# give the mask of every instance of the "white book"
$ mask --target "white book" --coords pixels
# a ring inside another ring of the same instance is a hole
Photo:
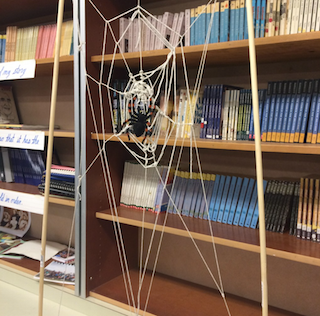
[[[155,17],[151,17],[151,21],[152,27],[150,31],[150,39],[149,48],[150,50],[154,50],[155,48],[156,33],[155,32],[157,31],[155,31],[157,27],[157,19]]]
[[[139,51],[138,35],[139,29],[139,22],[138,18],[135,18],[133,22],[133,26],[132,45],[133,52],[135,52]]]
[[[234,118],[235,104],[235,100],[236,90],[231,90],[230,93],[229,114],[228,123],[227,139],[229,140],[233,140],[234,126]]]
[[[306,0],[300,0],[299,18],[298,27],[298,33],[302,33],[304,17],[305,15],[305,6]]]
[[[128,48],[129,32],[125,32],[128,26],[129,22],[130,21],[126,18],[123,17],[119,19],[119,43],[120,51],[123,53],[128,52]]]
[[[282,0],[277,0],[276,3],[277,4],[276,7],[276,11],[275,28],[275,34],[273,35],[278,36],[280,33],[280,28],[281,12],[281,1],[284,1]]]
[[[128,30],[129,28],[128,45],[128,52],[133,52],[133,30],[134,26],[133,22],[130,17],[129,19],[129,23]]]
[[[270,6],[269,23],[268,31],[269,37],[276,35],[275,34],[275,24],[276,16],[277,4],[277,0],[270,0]]]
[[[158,15],[157,18],[156,30],[155,34],[154,49],[159,49],[159,48],[161,44],[162,43],[160,38],[161,36],[162,21],[163,17],[162,15]]]
[[[311,31],[311,27],[313,12],[313,2],[316,0],[308,0],[309,4],[308,9],[308,19],[307,23],[306,32],[310,32]]]
[[[184,22],[185,26],[185,41],[184,45],[186,46],[190,46],[190,9],[186,9],[185,12],[185,17],[184,19],[185,23]]]
[[[185,89],[181,89],[180,92],[179,104],[178,111],[178,118],[177,123],[178,121],[177,129],[176,134],[177,132],[178,137],[180,137],[182,128],[182,124],[184,111],[184,107],[186,95],[186,91]]]
[[[230,101],[230,90],[226,90],[224,96],[223,109],[222,114],[223,112],[222,132],[222,140],[227,140],[228,122],[229,111]]]
[[[186,121],[187,115],[187,111],[190,106],[189,100],[189,96],[186,89],[185,91],[184,89],[184,100],[182,106],[181,126],[180,131],[181,129],[181,133],[180,137],[183,138],[184,138],[184,135],[186,127],[187,119]]]
[[[175,37],[174,44],[180,46],[180,44],[178,45],[178,44],[180,40],[180,36],[184,33],[185,29],[185,12],[183,11],[179,13],[178,23],[177,25]]]
[[[287,0],[282,0],[280,15],[280,30],[279,34],[281,35],[284,35],[286,30],[287,14]]]
[[[171,34],[170,35],[170,44],[173,45],[174,45],[176,36],[177,26],[179,17],[179,13],[174,13],[173,21],[172,26]]]
[[[121,188],[120,203],[122,204],[126,204],[127,191],[128,185],[128,178],[129,162],[126,161],[124,165],[124,169],[122,183]]]
[[[240,90],[238,90],[236,91],[235,102],[235,111],[234,128],[234,133],[233,140],[236,140],[237,132],[238,116],[239,106]]]
[[[319,1],[318,4],[317,12],[316,23],[315,31],[319,31],[320,29],[320,0],[317,1]]]
[[[148,23],[143,24],[145,25],[144,30],[144,51],[149,51],[150,49],[150,32],[151,32],[150,28],[151,20],[151,16],[148,16],[147,19]]]
[[[299,0],[293,0],[293,5],[292,20],[290,32],[290,34],[294,34],[298,33],[299,16],[300,4]]]
[[[166,42],[170,42],[170,38],[172,29],[174,14],[170,12],[165,12],[163,20],[162,29],[162,35],[165,40],[165,41],[161,41],[160,49],[166,48],[167,47]]]
[[[313,5],[312,13],[311,30],[310,30],[311,32],[315,31],[316,25],[317,12],[318,8],[319,0],[314,0]]]
[[[302,33],[305,33],[307,29],[308,20],[309,8],[310,0],[305,0],[305,5],[304,14],[302,28]]]
[[[293,4],[294,0],[287,0],[287,12],[286,29],[285,34],[290,34],[290,32],[291,24],[292,20]]]

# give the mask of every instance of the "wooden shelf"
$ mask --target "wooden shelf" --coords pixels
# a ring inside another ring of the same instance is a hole
[[[3,189],[12,191],[16,191],[28,194],[33,194],[40,195],[37,187],[32,185],[17,183],[10,183],[0,182],[0,189]],[[75,201],[73,200],[61,197],[50,196],[49,198],[49,202],[52,203],[62,205],[75,207]]]
[[[46,58],[42,59],[37,59],[36,62],[36,76],[43,76],[48,75],[52,76],[53,72],[53,70],[54,58]],[[73,74],[73,62],[74,58],[72,54],[67,56],[61,56],[60,59],[59,70],[59,74]]]
[[[152,286],[152,291],[148,305],[147,313],[143,313],[146,295],[150,281],[150,275],[148,272],[145,277],[141,292],[141,310],[139,315],[176,316],[176,315],[193,316],[200,312],[201,316],[216,316],[227,315],[227,311],[222,298],[217,291],[198,285],[183,281],[156,273]],[[123,282],[123,276],[120,275],[90,292],[90,296],[112,304],[119,307],[129,310]],[[257,315],[261,314],[261,307],[259,303],[231,295],[226,294],[226,298],[231,314],[239,316]],[[137,290],[139,286],[139,271],[134,270],[130,270],[131,283],[136,298]],[[283,316],[287,315],[294,316],[299,314],[291,313],[271,307],[269,309],[269,316]]]
[[[54,137],[69,138],[73,138],[75,137],[75,133],[74,131],[60,130],[55,130],[54,133]],[[48,136],[49,135],[49,131],[47,130],[45,131],[43,132],[45,132],[45,136]]]
[[[147,229],[153,229],[155,225],[156,230],[161,232],[164,228],[164,232],[180,236],[189,237],[190,235],[195,239],[208,242],[212,242],[209,225],[211,223],[215,243],[226,246],[258,253],[260,252],[259,239],[259,230],[230,225],[199,219],[184,216],[182,217],[191,234],[186,230],[179,216],[175,214],[167,214],[167,218],[165,223],[166,213],[160,213],[157,220],[157,224],[155,224],[157,215],[154,213],[146,211],[143,224],[143,211],[120,206],[117,210],[119,222],[125,224],[138,227],[143,227]],[[288,234],[283,234],[267,232],[267,254],[271,256],[318,266],[320,266],[320,244],[305,240],[302,240]],[[96,212],[96,218],[112,221],[113,217],[110,210]]]
[[[302,59],[315,59],[320,57],[320,32],[310,32],[306,33],[260,38],[255,38],[257,61],[259,63],[268,63],[297,60]],[[248,40],[233,41],[210,44],[209,43],[206,62],[206,66],[216,66],[231,65],[245,63],[249,63]],[[170,49],[147,51],[142,52],[143,64],[145,68],[157,66],[165,61]],[[193,67],[198,65],[203,51],[203,45],[183,47],[187,65]],[[116,54],[114,60],[116,67],[126,67],[123,61],[123,57],[131,68],[136,68],[139,66],[139,51],[134,53]],[[114,55],[110,54],[105,56],[97,55],[91,57],[92,63],[101,63],[102,61],[106,64],[111,64]],[[176,51],[177,59],[177,64],[181,63],[182,49],[177,47]]]
[[[320,144],[310,144],[288,143],[262,142],[261,147],[262,152],[284,153],[297,154],[303,154],[320,155]],[[227,141],[219,140],[201,139],[197,139],[196,144],[198,148],[209,149],[229,150],[240,151],[255,151],[255,145],[254,141]],[[96,140],[97,139],[101,140],[108,139],[115,142],[120,141],[117,137],[110,133],[104,134],[106,135],[92,133],[91,138]],[[179,138],[176,142],[176,146],[190,147],[190,143],[189,139],[183,139]],[[127,135],[122,135],[118,138],[127,143],[134,143],[133,140],[129,141]],[[174,137],[168,140],[166,145],[173,146],[175,142]],[[158,143],[160,145],[164,145],[165,139],[160,137]],[[192,144],[193,148],[195,146],[195,142],[193,140]],[[139,140],[142,141],[143,137]]]

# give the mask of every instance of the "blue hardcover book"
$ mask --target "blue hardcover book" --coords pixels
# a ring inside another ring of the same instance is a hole
[[[277,97],[277,90],[278,82],[274,82],[272,86],[272,94],[270,104],[268,126],[267,137],[267,141],[271,141],[272,137],[273,125],[275,109]]]
[[[311,103],[310,112],[310,116],[308,121],[307,134],[306,142],[309,143],[311,143],[312,138],[313,128],[315,118],[316,110],[317,99],[319,86],[319,79],[314,81],[314,86]]]
[[[200,193],[202,189],[202,183],[201,185],[200,175],[198,174],[197,173],[196,178],[194,184],[195,187],[193,193],[190,207],[189,216],[189,217],[193,217],[195,213],[196,204],[197,202],[198,196]]]
[[[296,96],[295,103],[292,120],[292,124],[291,126],[289,142],[291,143],[295,142],[294,141],[295,132],[297,127],[298,116],[301,104],[301,100],[303,84],[303,80],[302,80],[298,82],[297,92]]]
[[[250,179],[249,182],[245,198],[243,206],[241,212],[239,222],[239,226],[244,226],[244,225],[248,210],[252,195],[253,190],[256,182],[256,180],[252,179]]]
[[[233,197],[236,186],[237,180],[238,178],[234,176],[231,179],[231,181],[227,198],[225,208],[225,210],[223,214],[222,223],[227,223],[228,218],[230,210]]]
[[[258,199],[255,207],[254,210],[254,211],[250,225],[251,228],[256,228],[257,226],[259,215],[259,210]],[[263,190],[265,193],[266,185],[267,187],[267,182],[265,179],[263,182]]]
[[[220,175],[216,175],[215,179],[214,186],[211,198],[209,205],[209,219],[211,220],[213,217],[214,206],[216,201],[218,190],[220,182]]]
[[[245,0],[245,4],[244,19],[244,39],[248,39],[248,30],[247,17],[246,2]]]
[[[207,7],[206,12],[206,18],[205,16],[206,24],[206,37],[209,31],[209,33],[208,43],[213,43],[212,41],[213,39],[214,33],[214,17],[213,8],[213,4],[209,4]],[[211,29],[209,30],[211,19],[212,17],[212,22]]]
[[[189,177],[189,173],[187,172],[182,172],[182,179],[180,187],[179,185],[179,190],[177,195],[177,199],[176,208],[177,206],[176,212],[179,212],[181,215],[183,203],[184,201],[187,188]]]
[[[205,5],[203,5],[198,7],[198,12],[199,16],[198,23],[198,28],[197,32],[198,36],[198,40],[197,41],[198,45],[202,45],[205,43],[206,35],[206,12]]]
[[[230,41],[234,41],[235,39],[234,32],[235,34],[235,5],[236,1],[235,0],[231,0],[233,1],[230,1],[230,35],[229,39]]]
[[[250,121],[249,126],[249,133],[248,138],[249,140],[253,140],[254,138],[254,122],[253,107],[251,103]],[[258,90],[259,98],[260,100],[260,93]]]
[[[294,80],[292,88],[291,100],[288,117],[286,128],[285,141],[285,142],[289,142],[290,137],[291,125],[292,127],[293,114],[295,105],[296,97],[298,82]]]
[[[249,182],[249,178],[244,178],[243,181],[239,198],[233,221],[233,225],[238,225],[240,218],[241,212],[245,199],[247,189]]]
[[[227,222],[228,224],[232,225],[236,209],[238,204],[240,192],[241,191],[243,179],[240,176],[239,178],[238,176],[237,181],[234,194],[232,200],[230,209]]]
[[[311,100],[313,89],[313,80],[309,80],[308,82],[307,93],[305,99],[303,114],[300,131],[298,143],[304,143],[306,137],[306,133],[307,123],[309,116],[309,112]]]
[[[274,116],[272,130],[271,137],[271,141],[276,141],[276,136],[278,125],[279,118],[280,114],[280,110],[282,98],[283,88],[283,82],[278,82],[277,89],[277,93],[275,106],[274,111]]]
[[[286,103],[287,94],[288,86],[289,83],[288,82],[284,82],[283,84],[283,88],[281,97],[279,113],[278,121],[276,131],[276,142],[280,142],[281,134],[284,123],[284,119]]]
[[[217,220],[218,213],[222,196],[223,192],[223,190],[225,182],[226,176],[222,175],[221,174],[220,178],[218,191],[216,197],[214,206],[213,210],[212,217],[210,217],[210,220],[215,221]]]
[[[269,112],[271,99],[272,88],[272,84],[270,81],[268,84],[265,101],[264,104],[263,116],[262,123],[261,131],[262,135],[262,141],[266,141],[267,139],[268,124],[269,116],[270,110]]]
[[[306,103],[307,94],[308,86],[308,81],[306,80],[303,81],[302,89],[302,93],[300,99],[300,103],[299,107],[297,120],[296,127],[294,134],[294,142],[299,142],[299,138],[301,129],[304,111],[304,110]]]
[[[207,120],[207,125],[205,138],[209,138],[209,139],[213,138],[213,134],[214,120],[215,106],[216,108],[215,102],[215,98],[217,87],[216,85],[212,85],[210,91],[210,93],[208,101],[207,100],[208,104],[207,116],[205,120],[206,122]]]
[[[255,17],[256,15],[255,22],[255,38],[259,38],[260,37],[260,33],[261,17],[261,0],[256,0],[256,12]]]
[[[240,40],[244,39],[244,35],[245,15],[245,0],[240,0],[239,18],[239,40]]]
[[[204,186],[205,196],[202,197],[198,215],[197,217],[202,219],[203,217],[204,212],[207,212],[205,211],[206,205],[206,201],[208,194],[209,190],[210,178],[210,174],[203,174],[203,180]]]
[[[2,53],[3,51],[2,56],[2,62],[5,62],[5,54],[7,42],[7,38],[5,38],[7,37],[3,38],[2,49]]]
[[[195,187],[195,180],[197,179],[192,178],[188,178],[187,181],[187,186],[184,200],[183,202],[181,214],[185,216],[189,216],[190,208],[191,210],[191,205],[193,194]]]
[[[228,194],[231,180],[231,176],[226,176],[224,188],[222,194],[222,196],[218,213],[217,220],[219,222],[223,221],[222,220],[225,209]]]
[[[266,0],[261,0],[261,11],[260,9],[261,15],[260,32],[260,37],[264,37],[265,35],[265,29],[266,13]]]
[[[225,30],[225,3],[223,0],[220,4],[220,30],[219,34],[220,42],[224,42],[225,40],[224,32]]]
[[[256,20],[256,14],[257,4],[257,0],[252,0],[252,13],[253,21],[254,33],[253,33],[255,37]]]
[[[263,114],[264,109],[264,105],[266,93],[266,89],[261,89],[259,92],[259,117],[260,131],[261,135],[260,136],[260,140],[262,137],[262,128],[261,130],[262,124]],[[253,132],[253,140],[255,137],[255,129]]]
[[[3,35],[0,35],[0,63],[2,63],[2,56],[3,52],[2,51],[3,39]]]
[[[195,24],[197,23],[194,23],[196,16],[196,8],[192,8],[191,10],[190,8],[190,46],[195,45]]]
[[[225,28],[224,33],[224,37],[225,41],[228,41],[229,39],[230,22],[230,1],[225,1],[225,10],[224,15],[225,13],[225,21],[224,26]]]
[[[214,16],[214,25],[213,23],[214,29],[214,34],[213,43],[218,43],[220,40],[219,36],[220,34],[220,22],[221,16],[219,7],[219,3],[216,3],[215,11]]]
[[[204,210],[202,213],[202,219],[206,219],[206,221],[209,217],[209,211],[210,201],[211,201],[214,189],[215,180],[216,176],[212,174],[210,175],[209,176],[209,183],[206,197],[207,203],[207,208],[205,204],[204,206]]]
[[[257,200],[257,182],[255,182],[254,189],[252,193],[252,197],[249,205],[247,214],[244,225],[246,227],[250,227],[250,225],[252,218],[254,210]]]
[[[285,142],[285,138],[287,122],[288,121],[291,98],[293,86],[293,82],[291,81],[290,80],[287,84],[287,91],[285,99],[285,104],[283,116],[281,129],[280,132],[280,142]]]
[[[235,18],[234,35],[234,40],[239,40],[239,32],[240,16],[240,1],[236,1]]]

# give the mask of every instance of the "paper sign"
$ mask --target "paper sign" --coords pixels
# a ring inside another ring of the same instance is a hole
[[[1,189],[0,190],[0,205],[7,207],[39,214],[43,214],[44,202],[44,197],[40,195],[33,194],[29,194],[16,191]]]
[[[0,129],[0,146],[3,147],[18,148],[25,149],[44,150],[44,141],[45,135],[43,131],[30,131],[20,130],[4,129]]]
[[[9,80],[21,79],[34,78],[35,76],[35,67],[36,63],[34,59],[32,60],[27,60],[10,62],[0,63],[0,81]]]

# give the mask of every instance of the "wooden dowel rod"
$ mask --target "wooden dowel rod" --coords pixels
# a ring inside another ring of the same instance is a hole
[[[261,147],[260,130],[259,115],[258,92],[257,74],[256,57],[253,22],[252,4],[252,0],[246,0],[247,18],[249,45],[250,74],[251,78],[251,84],[252,98],[254,121],[255,145],[256,172],[257,178],[258,199],[259,213],[259,226],[260,248],[261,279],[262,301],[262,316],[268,316],[268,298],[267,275],[267,267],[266,242],[265,221],[264,200],[263,181],[262,158]]]
[[[48,145],[47,150],[46,171],[43,216],[42,225],[41,248],[40,270],[39,293],[38,315],[41,316],[43,315],[43,301],[44,279],[45,253],[47,234],[48,209],[49,203],[50,182],[51,174],[52,157],[54,134],[55,116],[57,93],[58,82],[59,72],[59,64],[61,37],[61,31],[63,18],[64,6],[64,0],[59,0],[58,8],[57,23],[57,27],[55,43],[55,50],[53,72],[51,99],[50,117],[49,126]]]

